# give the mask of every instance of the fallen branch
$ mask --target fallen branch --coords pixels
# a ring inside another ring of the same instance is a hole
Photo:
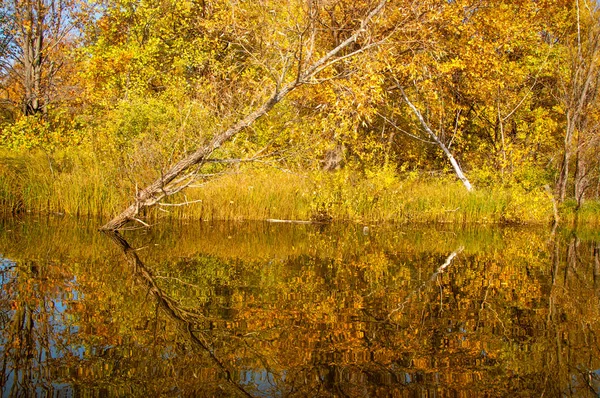
[[[144,227],[149,228],[150,226],[150,225],[141,220],[137,218],[133,217],[132,220],[137,222],[143,225]]]
[[[186,201],[181,203],[158,203],[159,206],[167,206],[174,207],[185,206],[196,203],[200,203],[204,201],[200,199],[197,200],[189,201],[186,199]]]

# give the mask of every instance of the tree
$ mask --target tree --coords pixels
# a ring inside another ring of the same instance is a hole
[[[317,76],[327,68],[357,54],[364,52],[379,44],[367,34],[372,20],[380,14],[388,1],[381,0],[369,9],[352,27],[352,33],[333,48],[325,49],[317,47],[320,38],[316,17],[320,11],[320,2],[311,2],[308,7],[298,6],[298,11],[304,12],[300,18],[293,20],[292,30],[271,30],[263,43],[257,43],[257,48],[265,48],[273,63],[265,65],[264,71],[271,80],[270,91],[263,103],[224,131],[214,136],[207,144],[200,147],[176,163],[147,187],[137,192],[135,202],[101,228],[105,230],[115,230],[121,228],[130,221],[135,220],[141,209],[153,206],[164,198],[175,194],[186,188],[199,177],[200,169],[215,151],[234,137],[252,125],[292,92],[303,85],[318,83]],[[248,57],[254,56],[250,50]]]
[[[64,51],[63,46],[68,42],[70,33],[75,25],[78,11],[80,7],[77,0],[5,0],[0,3],[2,16],[1,23],[4,56],[0,62],[0,67],[4,78],[12,75],[21,87],[20,107],[24,115],[31,115],[45,113],[48,105],[52,100],[52,94],[55,83],[55,78],[62,65],[58,52]]]
[[[427,122],[426,122],[418,108],[412,103],[406,94],[402,86],[398,86],[404,100],[418,119],[422,127],[439,148],[443,151],[451,164],[454,171],[465,187],[469,191],[473,190],[471,183],[465,175],[461,167],[445,144],[431,128]]]
[[[539,111],[536,101],[541,102],[534,91],[548,74],[547,59],[553,51],[552,45],[544,41],[540,32],[553,23],[556,5],[531,1],[473,2],[456,0],[434,2],[420,20],[422,29],[409,39],[418,44],[411,49],[406,46],[408,38],[400,33],[392,41],[396,45],[381,49],[387,61],[382,72],[386,78],[384,84],[388,87],[386,99],[380,108],[386,122],[396,131],[411,132],[406,135],[426,143],[420,146],[421,156],[432,153],[436,158],[429,157],[429,164],[436,162],[440,152],[467,189],[471,190],[471,185],[457,159],[461,160],[467,167],[491,174],[493,179],[512,181],[527,170],[542,168],[545,155],[551,158],[551,154],[539,150],[543,144],[546,151],[550,146],[553,131],[545,120],[552,105]],[[442,151],[429,151],[426,145],[436,145]]]
[[[564,67],[557,70],[564,71],[559,77],[560,96],[565,114],[565,122],[564,139],[556,191],[559,201],[564,201],[567,194],[567,188],[570,177],[570,165],[574,150],[576,155],[575,185],[574,192],[576,200],[580,203],[585,193],[585,158],[584,149],[590,141],[592,123],[588,124],[589,116],[592,112],[600,82],[600,73],[598,69],[598,57],[600,53],[600,24],[598,7],[592,2],[585,0],[576,0],[573,19],[577,22],[571,25],[569,35],[566,36],[564,50]],[[577,141],[574,148],[573,141],[576,137]]]

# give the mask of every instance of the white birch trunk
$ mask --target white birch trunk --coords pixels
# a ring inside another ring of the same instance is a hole
[[[416,106],[411,102],[401,86],[397,86],[400,90],[405,101],[417,117],[420,123],[423,128],[428,134],[442,150],[450,162],[457,176],[461,181],[464,185],[468,192],[473,190],[472,185],[467,178],[461,168],[459,164],[450,151],[446,146],[429,126]]]

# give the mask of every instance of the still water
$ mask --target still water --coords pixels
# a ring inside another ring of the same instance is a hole
[[[204,396],[293,397],[464,397],[479,396],[596,397],[600,392],[600,235],[598,231],[436,226],[428,227],[381,225],[300,225],[257,223],[197,223],[185,225],[157,225],[151,230],[126,231],[122,236],[109,236],[96,231],[98,223],[52,218],[0,220],[0,383],[4,397]]]

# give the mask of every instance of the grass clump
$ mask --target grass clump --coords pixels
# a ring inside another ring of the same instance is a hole
[[[46,213],[63,213],[76,216],[106,215],[116,211],[126,198],[119,190],[111,167],[104,167],[103,162],[91,155],[80,154],[74,155],[64,152],[51,157],[42,151],[13,155],[7,153],[0,153],[0,206],[3,213],[35,212]]]

